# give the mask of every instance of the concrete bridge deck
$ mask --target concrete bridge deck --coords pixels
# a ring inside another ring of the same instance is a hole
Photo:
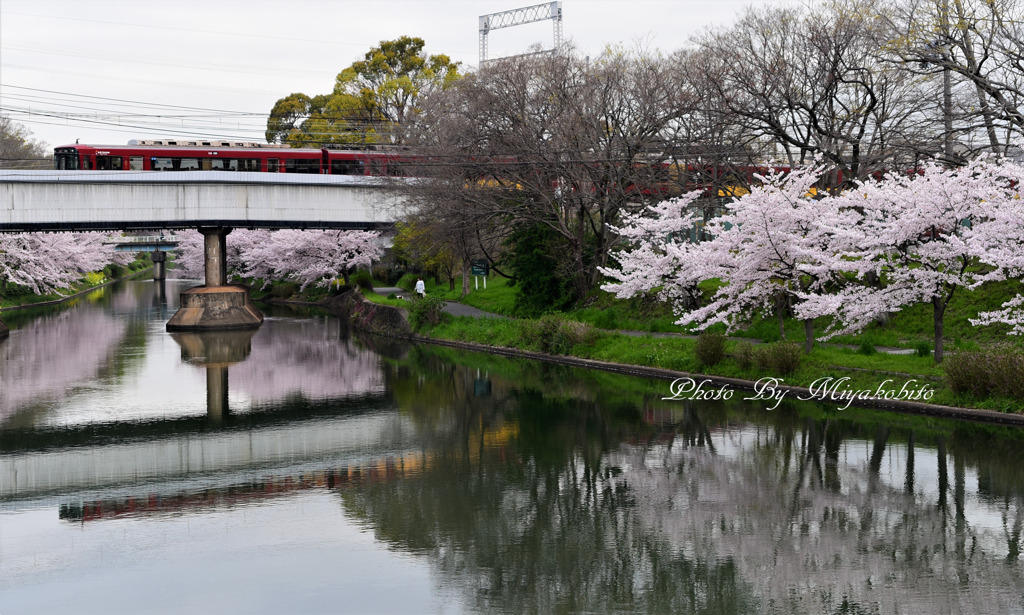
[[[272,173],[194,171],[174,172],[77,171],[42,171],[0,170],[0,231],[54,231],[155,229],[213,227],[240,228],[357,229],[369,230],[386,228],[395,220],[398,201],[388,188],[396,178]]]

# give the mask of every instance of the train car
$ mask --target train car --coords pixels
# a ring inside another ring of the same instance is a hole
[[[368,149],[352,150],[296,148],[247,142],[172,140],[134,140],[125,145],[97,145],[75,144],[54,148],[54,168],[58,170],[184,171],[234,171],[350,175],[402,175],[401,157],[393,151]]]

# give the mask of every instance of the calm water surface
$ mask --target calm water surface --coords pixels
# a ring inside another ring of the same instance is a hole
[[[271,311],[263,327],[250,335],[169,335],[163,328],[186,284],[136,281],[109,288],[58,309],[2,314],[13,334],[0,344],[0,613],[202,612],[243,613],[1024,613],[1024,570],[1020,561],[1024,475],[1022,430],[794,403],[770,412],[755,404],[665,401],[667,383],[426,347],[413,347],[349,333],[337,319],[309,313]]]

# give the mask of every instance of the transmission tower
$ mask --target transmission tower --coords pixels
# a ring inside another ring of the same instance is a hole
[[[554,43],[551,52],[557,53],[561,46],[562,40],[562,1],[558,0],[536,5],[485,15],[479,17],[479,50],[481,67],[488,59],[488,33],[493,30],[526,24],[551,19],[553,23]]]

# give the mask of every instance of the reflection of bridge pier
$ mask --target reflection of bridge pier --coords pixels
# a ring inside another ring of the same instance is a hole
[[[254,328],[249,330],[223,331],[185,332],[175,333],[171,335],[181,347],[182,360],[188,364],[206,367],[207,379],[207,407],[208,417],[217,423],[229,414],[229,399],[228,369],[230,365],[246,360],[251,351],[251,339],[255,332]]]
[[[2,339],[6,338],[9,334],[9,330],[7,326],[1,321],[0,322],[0,339]]]
[[[247,329],[257,328],[262,324],[263,316],[250,301],[248,292],[244,287],[227,285],[227,262],[226,237],[232,229],[224,227],[201,227],[200,231],[204,237],[204,260],[206,284],[181,293],[179,309],[166,325],[167,331],[201,331]]]

